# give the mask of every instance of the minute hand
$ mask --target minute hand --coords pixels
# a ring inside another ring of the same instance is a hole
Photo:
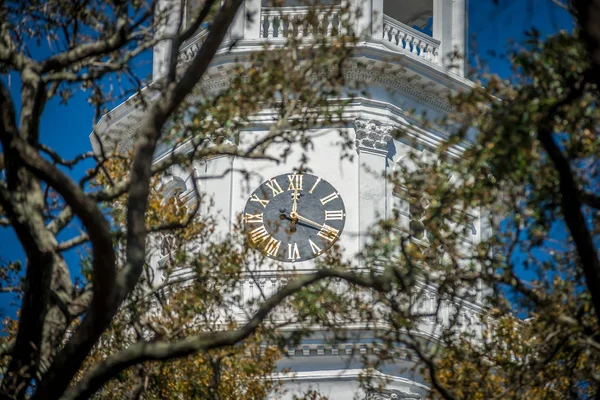
[[[300,221],[310,224],[321,229],[325,228],[324,227],[323,225],[317,223],[298,214],[297,212],[293,212],[290,216],[291,218],[295,218],[299,220]]]

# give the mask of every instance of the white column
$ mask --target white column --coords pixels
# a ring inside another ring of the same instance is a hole
[[[260,37],[261,15],[261,0],[245,0],[245,11],[244,15],[245,22],[244,33],[243,37],[246,39],[257,39]],[[245,17],[248,15],[250,16],[250,21]]]
[[[457,72],[459,75],[464,76],[466,63],[467,45],[467,27],[468,23],[467,4],[467,0],[453,0],[452,11],[452,42],[453,50],[462,55],[463,59],[457,62],[459,68]]]
[[[157,38],[176,34],[179,26],[180,16],[183,11],[182,0],[159,0],[156,10],[156,18],[160,18],[155,34]],[[154,46],[153,53],[153,79],[156,79],[165,74],[167,70],[172,49],[172,40],[163,40]]]
[[[373,0],[356,0],[350,3],[354,5],[351,12],[355,12],[358,14],[356,20],[355,27],[357,35],[365,35],[369,36],[372,35],[372,4]]]
[[[237,12],[235,17],[231,24],[226,37],[225,40],[232,40],[243,39],[244,35],[246,21],[246,17],[245,4],[248,0],[247,0],[242,3]]]
[[[372,0],[372,33],[371,31],[372,36],[378,39],[382,37],[383,33],[383,22],[384,0]]]
[[[452,45],[451,41],[452,35],[452,0],[434,0],[433,9],[433,24],[432,31],[434,39],[440,40],[439,59],[441,65],[446,66],[448,65],[448,56],[452,51]]]
[[[464,75],[466,61],[464,56],[466,53],[466,48],[467,16],[467,0],[434,0],[433,15],[433,37],[441,42],[439,55],[442,66],[450,67],[448,55],[456,51],[463,55],[463,59],[452,63],[459,68],[451,71],[460,75]]]

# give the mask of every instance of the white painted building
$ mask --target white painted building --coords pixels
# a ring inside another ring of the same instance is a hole
[[[394,209],[398,209],[408,227],[411,216],[405,201],[394,196],[383,176],[392,172],[408,151],[421,151],[424,157],[445,138],[444,132],[422,129],[406,111],[411,110],[435,120],[452,110],[445,99],[448,93],[470,88],[472,84],[464,76],[465,62],[450,70],[445,55],[453,51],[464,54],[467,44],[467,0],[344,0],[361,9],[361,16],[354,21],[357,32],[366,32],[365,40],[358,44],[354,56],[356,62],[346,74],[367,87],[369,97],[358,97],[346,110],[347,128],[355,143],[356,155],[352,161],[340,158],[336,129],[324,128],[315,134],[314,148],[307,153],[311,173],[327,181],[337,190],[345,205],[345,223],[339,242],[349,258],[361,250],[368,230],[379,217],[390,216]],[[281,367],[290,369],[294,374],[282,375],[291,396],[310,387],[333,399],[364,398],[358,387],[358,377],[362,366],[357,358],[349,361],[349,356],[376,354],[377,350],[366,331],[353,327],[358,338],[333,346],[324,343],[328,332],[316,332],[295,349],[289,349],[287,358],[281,361]],[[299,166],[301,150],[290,155],[285,163],[247,160],[223,156],[199,164],[196,171],[200,177],[224,174],[221,179],[201,180],[201,191],[213,198],[218,208],[221,233],[227,233],[245,208],[253,191],[270,178],[289,173]],[[207,92],[217,92],[228,85],[228,71],[236,57],[261,49],[265,41],[283,43],[286,32],[280,30],[277,20],[281,14],[298,15],[307,11],[293,0],[285,0],[285,8],[268,8],[264,0],[245,0],[209,72],[200,85]],[[428,393],[423,378],[406,370],[413,364],[413,354],[399,347],[396,352],[397,362],[381,368],[380,373],[389,379],[388,391],[370,395],[376,399],[421,399]],[[139,113],[125,102],[102,119],[97,126],[106,147],[118,145],[124,150],[130,149],[140,118]],[[263,113],[254,126],[242,133],[239,146],[243,145],[245,135],[259,135],[268,131],[270,119],[268,113]],[[197,51],[204,32],[200,32],[185,45],[179,56],[180,63],[188,62]],[[281,285],[281,278],[272,270],[264,270],[258,282],[268,293]],[[155,48],[153,73],[156,79],[163,73],[168,43]],[[418,150],[392,138],[389,133],[395,127],[403,127],[419,144]],[[476,243],[489,233],[474,214],[471,243]],[[167,184],[177,186],[185,195],[190,193],[190,175],[183,173]],[[334,24],[339,23],[334,13],[321,17],[330,35],[335,31]],[[293,263],[297,270],[311,271],[315,268],[314,259]],[[466,324],[480,309],[480,305],[472,304],[464,311]],[[249,279],[245,281],[244,296],[252,292],[256,281]],[[421,328],[425,337],[434,335],[434,327],[426,324]],[[187,6],[175,11],[190,13],[194,6],[193,0],[189,0]],[[249,184],[238,170],[253,171]],[[431,36],[414,27],[430,25]],[[170,150],[164,145],[155,157],[159,159]],[[256,22],[250,23],[244,16],[252,13]],[[161,261],[159,253],[151,260],[157,266]],[[177,0],[162,0],[165,5]],[[237,45],[228,49],[234,39]]]

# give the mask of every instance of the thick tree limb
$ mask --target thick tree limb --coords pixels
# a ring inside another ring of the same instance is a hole
[[[595,82],[598,88],[600,88],[600,0],[571,0],[571,6],[581,29],[580,36],[587,48],[590,55],[590,60],[592,67],[592,72],[591,77]]]
[[[549,110],[545,121],[541,121],[538,131],[537,137],[552,161],[559,175],[559,188],[561,196],[561,207],[565,222],[575,243],[585,277],[586,284],[590,292],[594,306],[597,319],[600,323],[600,263],[590,230],[581,209],[582,203],[578,195],[572,195],[580,192],[568,159],[564,155],[554,140],[553,136],[554,130],[554,118],[562,106],[570,103],[582,94],[584,85],[582,84],[578,87],[573,89],[563,100],[559,101]]]
[[[327,278],[340,278],[357,285],[373,288],[383,292],[391,291],[391,286],[387,280],[338,269],[324,269],[317,272],[305,275],[293,280],[260,305],[259,309],[247,323],[239,329],[234,331],[214,332],[197,335],[175,342],[139,342],[106,360],[64,395],[61,400],[81,400],[89,398],[95,392],[107,381],[121,371],[133,365],[150,360],[166,360],[185,356],[200,351],[204,351],[233,345],[252,335],[270,313],[286,299],[304,288]]]
[[[131,182],[127,204],[127,231],[126,264],[117,276],[109,297],[104,299],[105,303],[96,303],[96,292],[100,290],[94,281],[94,300],[82,323],[56,358],[32,399],[56,399],[62,395],[98,338],[106,328],[121,302],[135,286],[142,272],[146,254],[145,250],[146,238],[145,216],[148,200],[150,179],[152,175],[152,164],[154,152],[160,137],[161,129],[170,115],[174,112],[193,89],[208,67],[220,45],[240,5],[243,0],[226,0],[214,20],[209,33],[200,50],[179,81],[168,86],[162,96],[151,108],[146,116],[135,148],[131,170]],[[96,241],[86,223],[92,244]],[[69,186],[75,183],[54,182]],[[69,200],[65,199],[70,204],[72,200],[85,201],[77,198]],[[86,196],[87,200],[92,201],[90,197]]]
[[[595,209],[596,209],[600,210],[600,197],[597,196],[591,193],[584,191],[579,191],[579,200],[584,204]]]
[[[53,235],[45,229],[43,214],[44,207],[43,194],[39,182],[24,167],[19,153],[13,149],[14,140],[25,141],[18,135],[23,134],[17,129],[15,107],[5,86],[0,83],[0,140],[4,149],[7,186],[0,189],[0,202],[26,253],[27,265],[24,282],[25,288],[21,309],[19,327],[11,360],[5,372],[1,387],[2,393],[17,399],[23,398],[26,393],[25,389],[38,369],[43,338],[42,333],[50,301],[50,291],[54,269],[60,273],[61,266],[55,252],[56,242]],[[37,100],[23,98],[27,105],[23,107],[25,113],[37,113],[31,103]],[[35,84],[30,81],[23,89],[22,93],[36,93]],[[37,132],[29,132],[24,135],[31,140],[35,140]],[[34,131],[37,124],[26,124]]]

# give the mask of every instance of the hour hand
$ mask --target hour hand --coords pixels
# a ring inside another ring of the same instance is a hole
[[[294,190],[293,196],[292,213],[296,213],[297,211],[297,207],[298,189]]]

